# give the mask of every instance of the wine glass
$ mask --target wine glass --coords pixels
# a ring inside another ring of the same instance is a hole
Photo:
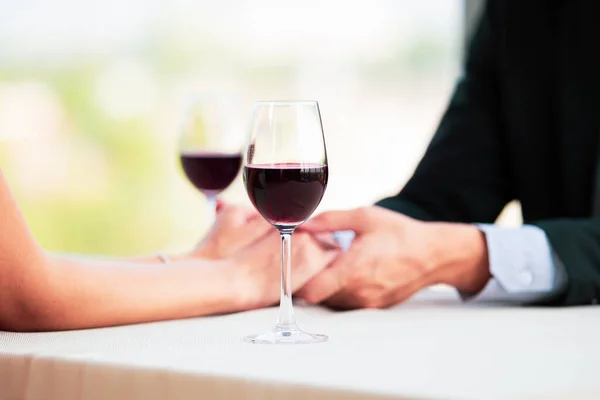
[[[326,149],[319,107],[317,101],[273,101],[273,102],[255,102],[251,126],[244,158],[243,178],[250,200],[262,216],[280,232],[282,257],[281,266],[281,294],[278,320],[273,330],[263,334],[249,336],[244,339],[252,343],[279,344],[325,342],[328,336],[304,332],[299,329],[295,320],[292,301],[291,280],[291,240],[294,230],[312,215],[324,195],[328,179],[328,170]]]
[[[203,95],[191,98],[186,111],[180,134],[179,148],[181,165],[189,181],[201,192],[206,196],[212,218],[215,217],[217,196],[231,184],[239,173],[242,161],[241,151],[243,143],[242,129],[235,124],[235,112],[233,100],[222,96]]]

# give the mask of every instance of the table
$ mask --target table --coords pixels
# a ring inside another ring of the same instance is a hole
[[[291,346],[249,345],[241,341],[242,335],[268,330],[276,317],[276,308],[228,315],[94,330],[24,334],[0,332],[0,400],[109,399],[145,400],[216,399],[548,399],[600,399],[600,307],[585,307],[554,309],[462,304],[453,294],[425,291],[408,303],[388,310],[363,310],[347,312],[333,312],[319,307],[302,307],[296,310],[300,324],[304,329],[331,335],[327,344]]]

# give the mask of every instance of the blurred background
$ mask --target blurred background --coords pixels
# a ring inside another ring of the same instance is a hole
[[[185,97],[193,92],[233,93],[240,101],[239,119],[249,122],[252,100],[314,99],[320,102],[329,154],[330,184],[319,211],[365,205],[398,191],[412,173],[439,121],[458,76],[469,14],[464,0],[331,0],[327,1],[245,0],[59,0],[51,1],[0,1],[0,165],[35,235],[46,249],[62,252],[126,255],[159,251],[178,252],[193,247],[212,221],[203,196],[188,183],[179,164],[177,142]],[[250,204],[239,178],[222,196],[227,201]]]

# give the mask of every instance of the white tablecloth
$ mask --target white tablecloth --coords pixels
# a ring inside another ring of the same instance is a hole
[[[600,307],[553,309],[466,305],[445,294],[442,299],[427,292],[407,304],[388,310],[366,310],[338,313],[319,308],[298,308],[299,325],[309,331],[330,334],[330,342],[318,345],[284,346],[252,345],[241,342],[242,335],[268,330],[275,321],[277,309],[268,309],[231,315],[94,330],[48,333],[22,334],[0,332],[0,400],[65,400],[259,399],[369,399],[388,398],[413,399],[600,399]]]

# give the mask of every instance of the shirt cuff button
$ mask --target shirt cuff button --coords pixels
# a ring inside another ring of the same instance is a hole
[[[521,270],[518,276],[519,283],[525,287],[529,287],[533,282],[533,273],[528,269],[524,269],[522,270]]]

